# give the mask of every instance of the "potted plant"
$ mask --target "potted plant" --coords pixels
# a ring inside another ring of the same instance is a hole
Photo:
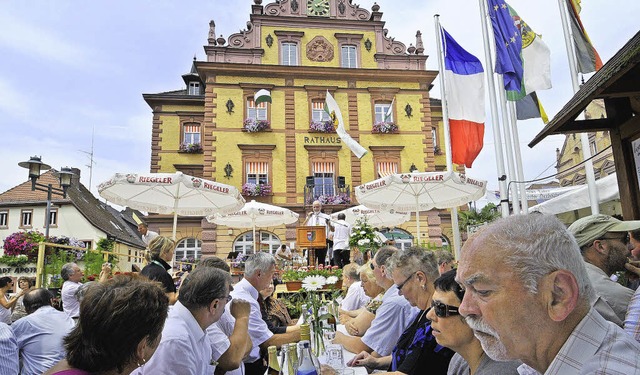
[[[375,251],[380,248],[383,244],[376,234],[373,227],[370,226],[365,218],[363,219],[358,219],[352,228],[349,241],[350,246],[359,250],[363,257],[364,262],[370,257],[375,254]]]
[[[242,195],[255,197],[262,196],[266,196],[271,194],[271,185],[267,184],[262,184],[246,183],[241,187]]]
[[[392,121],[378,121],[373,124],[373,133],[382,134],[386,134],[397,133],[398,131],[398,126]]]
[[[334,121],[329,120],[325,121],[318,121],[314,120],[310,122],[309,129],[310,132],[325,133],[335,133],[335,126],[333,122]]]
[[[243,127],[244,131],[254,133],[252,132],[257,132],[269,130],[270,128],[270,122],[267,120],[259,120],[251,118],[247,118],[244,122]]]
[[[191,153],[193,154],[198,153],[202,153],[203,149],[200,143],[184,143],[180,145],[179,152],[186,153]]]

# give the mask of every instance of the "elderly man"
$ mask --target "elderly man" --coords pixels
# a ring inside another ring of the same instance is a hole
[[[225,311],[219,320],[207,328],[206,332],[211,344],[213,360],[218,362],[217,369],[220,371],[226,371],[227,375],[244,375],[244,369],[243,358],[249,354],[252,347],[251,339],[248,334],[248,325],[250,310],[250,304],[246,301],[238,299],[233,299],[230,308]],[[227,273],[230,273],[230,267],[225,261],[217,257],[213,256],[199,260],[198,267],[210,267],[219,269]]]
[[[71,318],[76,319],[79,317],[79,312],[80,304],[77,295],[77,291],[82,285],[81,281],[84,275],[84,274],[80,268],[76,263],[67,263],[62,266],[61,272],[61,276],[64,281],[61,292],[62,303],[64,312]],[[101,272],[99,276],[99,281],[102,282],[107,280],[111,272],[111,265],[108,263],[103,264]]]
[[[252,348],[249,354],[244,360],[246,375],[263,375],[266,369],[264,366],[260,353],[261,348],[266,350],[268,346],[280,346],[286,343],[294,342],[299,340],[299,330],[278,334],[273,334],[268,328],[267,324],[262,318],[260,307],[258,300],[259,295],[259,291],[264,289],[271,283],[275,269],[275,259],[271,254],[260,252],[249,257],[245,264],[245,272],[243,280],[236,284],[232,293],[234,299],[242,299],[250,302],[251,310],[249,317],[249,333],[252,343]]]
[[[375,357],[381,357],[390,355],[399,338],[407,327],[411,324],[419,309],[410,305],[409,301],[399,294],[398,286],[394,284],[389,268],[390,258],[398,249],[392,246],[385,246],[377,251],[370,265],[371,265],[376,282],[384,291],[382,303],[378,309],[370,327],[362,337],[350,336],[337,332],[334,343],[341,344],[350,352],[357,353],[364,351],[371,353]]]
[[[25,295],[23,302],[28,315],[18,320],[11,326],[16,338],[22,362],[22,374],[41,374],[53,366],[65,356],[65,350],[63,344],[63,339],[75,326],[75,322],[65,313],[54,309],[51,303],[53,296],[47,289],[38,288],[31,291]]]
[[[345,265],[349,263],[350,251],[349,241],[351,232],[351,225],[345,220],[346,216],[344,213],[339,213],[337,219],[333,236],[333,257],[335,265],[342,269]]]
[[[170,311],[163,330],[160,343],[155,353],[149,362],[137,370],[132,374],[194,374],[213,374],[215,370],[210,342],[206,332],[207,327],[220,319],[228,302],[231,300],[230,293],[232,289],[230,275],[221,270],[208,267],[199,267],[185,278],[182,284],[177,302]]]
[[[329,234],[331,231],[330,216],[325,214],[321,212],[322,208],[322,204],[317,200],[312,203],[312,211],[308,213],[307,217],[305,221],[304,225],[315,226],[322,226],[325,228],[325,232],[327,240],[329,242]],[[323,248],[319,248],[315,249],[315,254],[317,265],[324,265],[326,259],[328,244],[327,242],[327,247]],[[309,264],[312,264],[312,260],[313,259],[309,258]]]
[[[16,339],[14,334],[10,327],[6,323],[0,322],[0,359],[0,374],[19,374],[19,360],[18,349]]]
[[[463,247],[456,279],[467,291],[458,310],[466,319],[488,356],[496,360],[518,359],[525,363],[519,370],[527,374],[537,373],[567,375],[576,374],[640,374],[640,344],[614,324],[607,321],[591,307],[591,299],[594,293],[577,243],[562,223],[552,216],[540,215],[510,216],[493,223],[469,239]]]
[[[595,291],[594,307],[604,318],[622,327],[633,291],[617,283],[610,278],[613,273],[619,271],[624,271],[630,252],[627,246],[629,242],[628,231],[640,229],[640,221],[621,221],[608,215],[598,214],[579,219],[569,226],[569,230],[574,236],[579,246],[586,265],[587,273]]]

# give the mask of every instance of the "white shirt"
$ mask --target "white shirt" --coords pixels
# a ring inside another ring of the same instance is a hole
[[[142,234],[142,239],[145,244],[148,245],[151,241],[154,238],[159,236],[159,234],[158,233],[153,231],[147,230],[147,233],[143,235]]]
[[[61,294],[64,312],[70,317],[73,318],[79,317],[79,312],[80,304],[75,294],[76,294],[77,289],[83,284],[79,282],[75,282],[67,280],[63,284]]]
[[[269,329],[262,317],[258,300],[259,293],[245,278],[233,286],[235,287],[231,294],[234,299],[242,299],[248,301],[251,307],[251,310],[249,316],[249,325],[248,329],[252,342],[253,346],[249,355],[244,359],[244,363],[252,363],[261,358],[259,345],[271,338],[273,334]],[[230,309],[230,304],[227,304],[226,309]]]
[[[325,234],[328,238],[330,230],[328,225],[330,217],[330,216],[320,212],[316,213],[314,212],[310,217],[307,223],[308,225],[313,226],[324,226],[325,228]]]
[[[207,328],[206,333],[210,340],[213,360],[218,361],[221,356],[229,349],[230,345],[229,337],[232,335],[235,323],[235,318],[230,313],[228,309],[226,309],[219,320]],[[238,369],[226,372],[226,374],[233,375],[244,375],[244,364],[242,361]]]
[[[365,306],[370,301],[370,297],[366,295],[362,286],[361,281],[356,281],[350,285],[345,296],[340,305],[341,309],[349,311],[356,310],[360,308]]]
[[[278,248],[278,249],[275,254],[276,259],[290,261],[291,257],[292,257],[292,253],[289,247],[285,247],[285,250],[282,250],[282,248]],[[289,258],[284,258],[284,256],[288,257]]]
[[[351,230],[351,226],[344,220],[338,220],[334,226],[333,245],[333,250],[349,250],[349,241]]]
[[[416,307],[412,307],[404,297],[399,295],[397,285],[392,285],[384,294],[382,298],[382,303],[376,312],[376,316],[372,322],[370,327],[362,337],[362,342],[382,356],[390,355],[399,338],[404,331],[413,321],[416,315],[420,310]]]
[[[11,312],[12,314],[11,308],[4,308],[1,304],[0,307],[0,322],[8,324],[11,324]],[[4,298],[7,302],[9,302],[9,298],[5,295],[6,296],[0,296],[0,298]]]
[[[0,374],[18,374],[19,370],[19,360],[17,342],[14,334],[10,327],[7,324],[0,322]]]
[[[145,365],[135,370],[132,374],[143,374],[156,375],[161,374],[172,375],[176,374],[185,375],[210,375],[214,373],[216,367],[212,363],[212,353],[209,338],[188,309],[178,302],[170,310],[164,326],[160,343],[151,360]]]
[[[34,312],[18,320],[11,326],[16,338],[22,361],[22,370],[21,374],[41,374],[53,366],[59,361],[65,357],[65,350],[63,344],[63,339],[75,326],[75,322],[65,313],[57,310],[50,306],[42,306]]]

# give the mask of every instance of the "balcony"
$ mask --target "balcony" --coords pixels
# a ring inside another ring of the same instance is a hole
[[[314,201],[317,200],[324,205],[351,205],[351,194],[349,185],[336,186],[335,184],[317,184],[315,185],[308,185],[304,187],[304,198],[305,206],[311,206]]]

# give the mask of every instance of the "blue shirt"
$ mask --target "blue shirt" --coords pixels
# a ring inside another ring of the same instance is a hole
[[[19,360],[17,342],[13,332],[6,323],[0,322],[0,374],[18,374],[19,368]]]

